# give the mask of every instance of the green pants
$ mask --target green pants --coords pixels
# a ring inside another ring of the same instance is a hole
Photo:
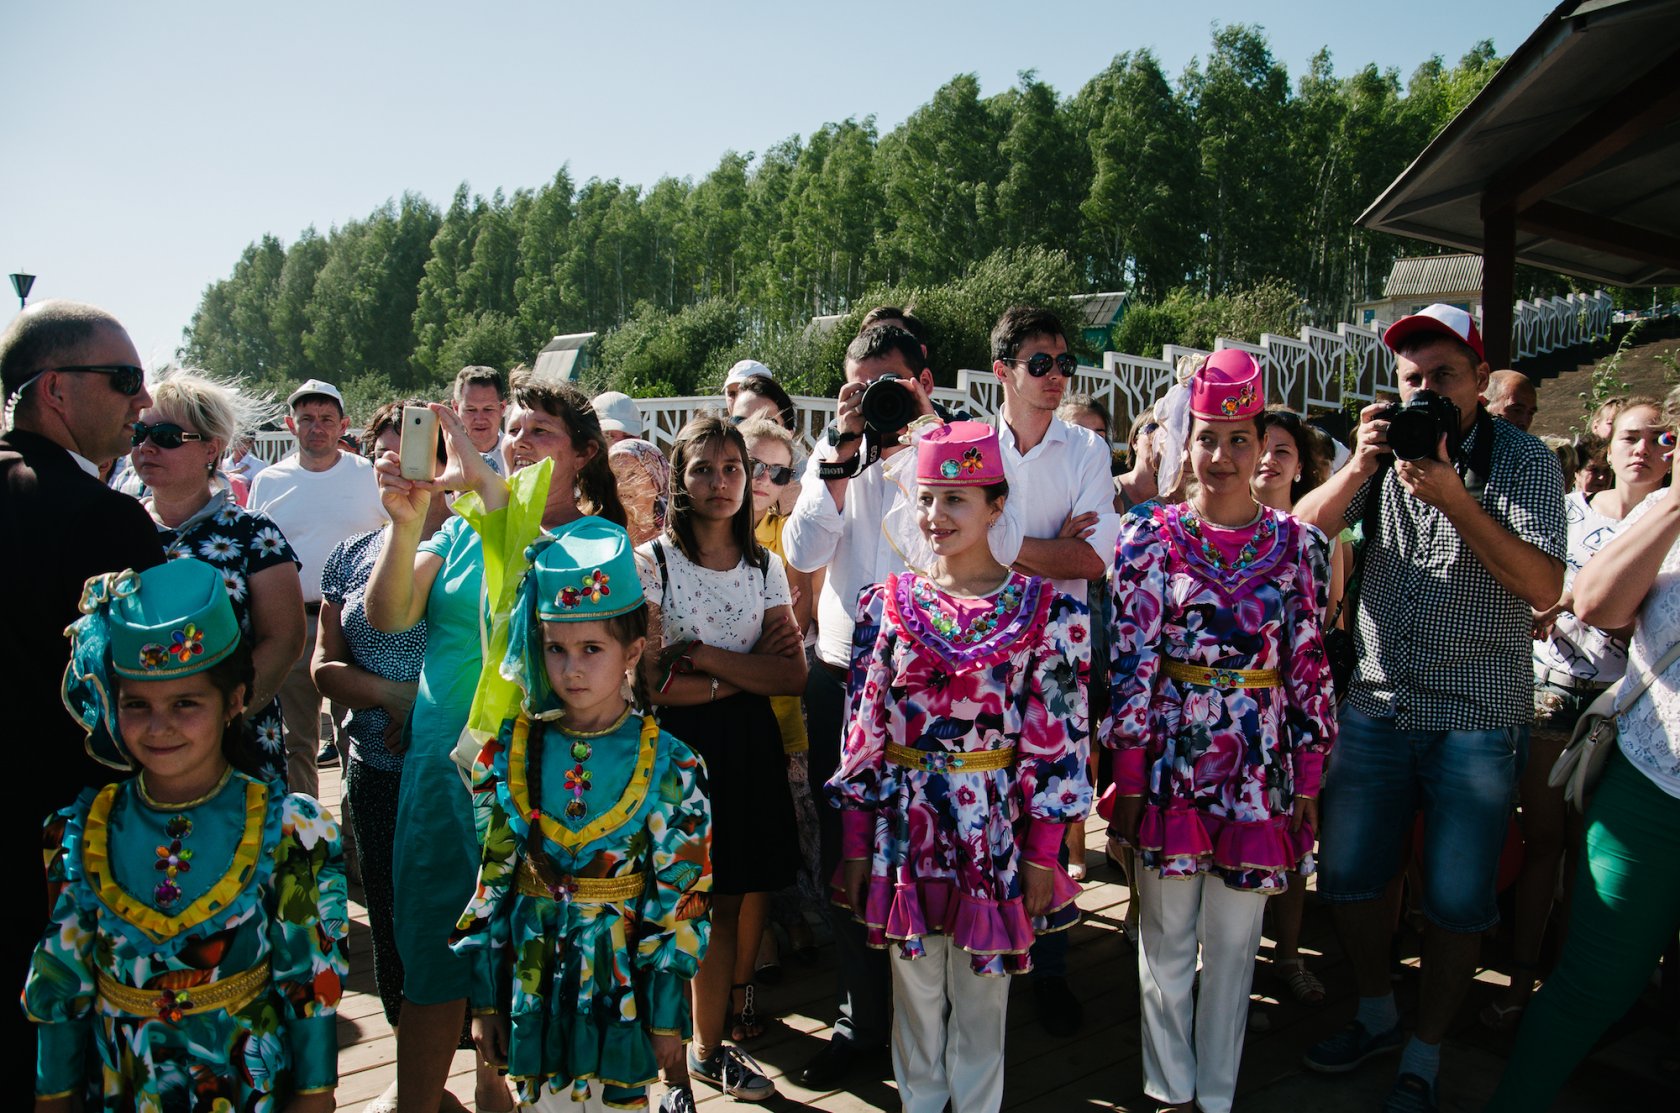
[[[1659,789],[1618,751],[1612,754],[1589,806],[1585,861],[1577,871],[1567,944],[1559,965],[1530,1004],[1504,1076],[1488,1110],[1530,1113],[1548,1108],[1565,1081],[1603,1033],[1633,1005],[1665,949],[1680,930],[1680,882],[1676,878],[1676,863],[1680,861],[1680,801]]]

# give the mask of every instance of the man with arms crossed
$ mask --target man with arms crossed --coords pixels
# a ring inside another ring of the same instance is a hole
[[[1363,517],[1367,499],[1380,499],[1368,546],[1356,633],[1359,664],[1340,714],[1340,733],[1321,801],[1320,894],[1334,906],[1336,924],[1353,966],[1360,996],[1357,1018],[1348,1028],[1306,1052],[1305,1066],[1323,1072],[1349,1071],[1370,1057],[1404,1048],[1399,1073],[1384,1108],[1394,1113],[1435,1110],[1439,1049],[1476,971],[1481,933],[1498,922],[1495,878],[1532,719],[1531,611],[1550,607],[1561,594],[1565,540],[1563,488],[1558,460],[1543,443],[1508,422],[1493,420],[1478,402],[1490,375],[1475,322],[1464,310],[1437,303],[1390,326],[1382,339],[1397,354],[1400,395],[1409,404],[1429,390],[1456,405],[1458,420],[1428,456],[1388,464],[1390,417],[1381,404],[1364,408],[1350,463],[1297,506],[1296,515],[1332,535]],[[1424,813],[1422,909],[1428,920],[1416,1030],[1409,1042],[1403,1036],[1389,978],[1388,947],[1392,926],[1383,893],[1401,866],[1401,848],[1419,806]]]
[[[1003,403],[996,422],[1013,504],[1019,506],[1025,538],[1013,567],[1021,572],[1053,579],[1057,590],[1085,605],[1090,581],[1102,579],[1113,556],[1122,517],[1114,512],[1109,447],[1090,430],[1063,422],[1054,416],[1077,366],[1059,319],[1048,310],[1016,305],[1002,314],[991,334],[993,370],[1003,388]],[[1060,932],[1040,937],[1032,948],[1034,997],[1040,1022],[1052,1035],[1071,1035],[1082,1024],[1083,1007],[1067,984],[1067,934]]]

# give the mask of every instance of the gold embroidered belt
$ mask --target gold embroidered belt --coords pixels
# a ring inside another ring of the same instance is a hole
[[[1178,681],[1198,686],[1226,689],[1250,689],[1278,687],[1282,684],[1281,671],[1276,669],[1240,669],[1204,667],[1169,658],[1165,662],[1164,669],[1167,676]]]
[[[267,988],[271,977],[270,961],[266,959],[256,966],[233,975],[225,976],[207,984],[177,990],[140,989],[121,983],[101,971],[97,976],[97,991],[102,1000],[116,1010],[133,1016],[152,1017],[174,1023],[186,1016],[209,1012],[238,1012]]]
[[[954,751],[925,751],[888,742],[885,752],[886,761],[930,773],[991,771],[1008,767],[1014,763],[1015,747],[1008,747],[974,752]]]
[[[539,871],[529,858],[524,858],[517,871],[517,888],[522,895],[585,903],[606,903],[630,900],[640,896],[644,890],[644,875],[638,872],[603,878],[576,877],[568,875],[544,877],[545,871]]]

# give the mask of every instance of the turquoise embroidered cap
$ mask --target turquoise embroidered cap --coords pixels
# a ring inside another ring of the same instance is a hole
[[[193,558],[168,561],[138,574],[132,570],[95,576],[86,582],[79,608],[84,615],[65,631],[71,642],[71,660],[64,677],[62,693],[65,706],[88,730],[87,750],[97,761],[120,768],[133,768],[118,731],[115,691],[119,678],[144,681],[172,679],[201,672],[224,660],[239,644],[241,633],[221,574],[213,566]]]
[[[543,621],[582,621],[602,619],[623,614],[642,604],[643,596],[630,539],[625,529],[605,519],[591,516],[582,518],[556,534],[534,556],[529,576],[535,583],[536,616]]]
[[[508,650],[499,667],[500,674],[526,692],[525,709],[537,715],[556,709],[559,702],[549,686],[543,659],[542,623],[601,620],[632,612],[645,601],[630,539],[625,529],[603,518],[588,515],[538,538],[524,553],[529,564],[509,620]]]

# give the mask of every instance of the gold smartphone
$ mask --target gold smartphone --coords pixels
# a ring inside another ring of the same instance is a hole
[[[405,479],[413,481],[431,481],[436,475],[439,426],[437,415],[428,407],[410,407],[403,408],[400,451],[400,475]]]

